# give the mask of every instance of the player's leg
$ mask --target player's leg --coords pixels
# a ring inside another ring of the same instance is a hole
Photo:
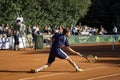
[[[55,55],[51,53],[50,53],[47,64],[44,65],[36,69],[31,69],[31,72],[34,73],[39,72],[51,66],[51,65],[55,60]]]
[[[49,67],[51,64],[46,64],[36,69],[31,69],[31,72],[34,73],[39,72]]]
[[[75,67],[76,71],[82,71],[82,69],[80,69],[72,59],[62,50],[60,48],[58,51],[58,57],[62,59],[67,59],[65,60],[69,61],[70,64]]]
[[[83,70],[79,68],[75,62],[69,57],[66,58],[66,59],[71,65],[75,67],[76,71],[83,71]]]

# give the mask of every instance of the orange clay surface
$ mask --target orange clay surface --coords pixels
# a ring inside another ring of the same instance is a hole
[[[72,54],[68,52],[70,57],[76,62],[76,64],[80,66],[83,70],[83,72],[75,72],[75,69],[65,60],[63,60],[56,58],[56,60],[51,67],[50,67],[46,69],[41,72],[35,73],[31,73],[29,72],[31,68],[32,69],[37,68],[41,66],[47,62],[47,60],[49,53],[49,48],[40,49],[35,51],[32,48],[20,49],[20,51],[6,50],[0,50],[0,80],[120,80],[120,43],[119,42],[115,43],[115,51],[112,50],[112,44],[110,43],[91,44],[87,44],[71,45],[71,48],[84,54],[93,54],[99,57],[96,63],[90,63],[86,61],[87,60],[82,57],[77,56],[79,55],[72,55]]]

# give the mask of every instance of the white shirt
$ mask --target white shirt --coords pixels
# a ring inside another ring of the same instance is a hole
[[[116,25],[113,29],[113,32],[116,33],[117,33],[117,29]]]

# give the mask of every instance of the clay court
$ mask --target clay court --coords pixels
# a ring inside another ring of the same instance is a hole
[[[67,80],[120,80],[120,43],[116,41],[115,46],[115,51],[112,50],[112,44],[110,43],[91,44],[85,44],[75,45],[71,45],[71,47],[75,50],[80,52],[84,54],[93,54],[99,57],[96,63],[89,63],[82,57],[76,56],[78,55],[72,55],[70,52],[69,54],[72,59],[83,69],[83,72],[75,72],[74,68],[70,65],[67,61],[56,58],[56,60],[51,67],[50,67],[46,69],[41,72],[37,73],[32,73],[28,72],[33,68],[33,69],[38,67],[46,63],[47,61],[48,56],[49,52],[49,48],[39,49],[41,50],[36,50],[36,51],[31,48],[21,49],[20,51],[6,50],[0,50],[0,80],[64,80],[62,79]]]

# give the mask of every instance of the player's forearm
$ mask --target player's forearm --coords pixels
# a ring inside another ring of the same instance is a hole
[[[71,52],[80,56],[81,56],[80,53],[74,50],[69,47],[66,48]]]

